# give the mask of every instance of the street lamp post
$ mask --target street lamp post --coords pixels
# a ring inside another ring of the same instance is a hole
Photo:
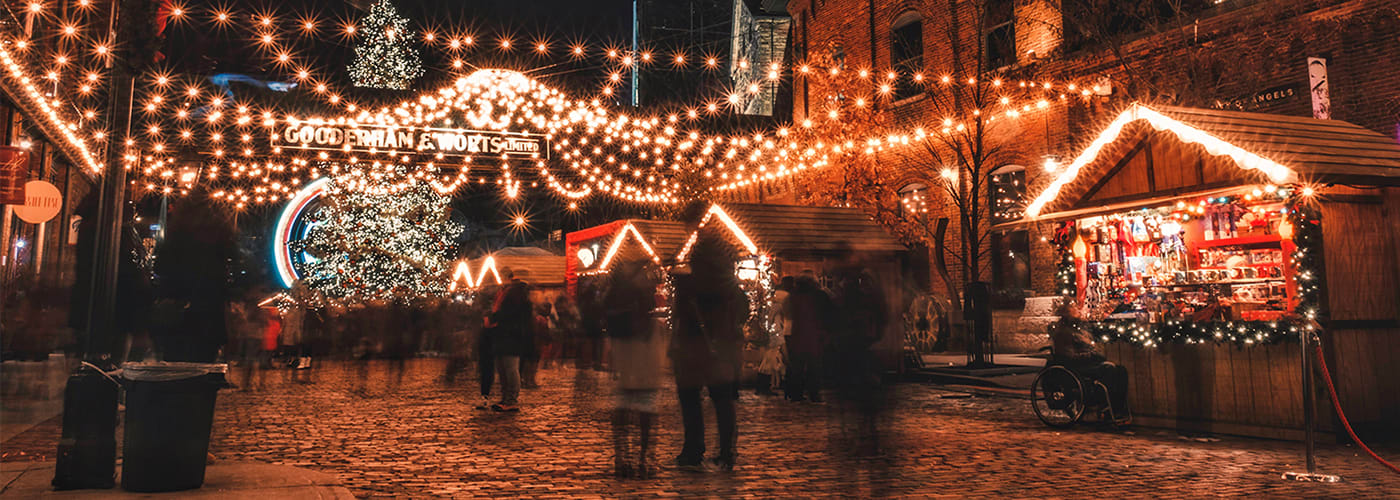
[[[134,92],[133,63],[143,56],[139,54],[128,54],[128,61],[110,61],[111,77],[107,125],[113,139],[108,141],[100,189],[97,228],[93,235],[93,255],[78,257],[93,259],[92,275],[89,281],[75,285],[89,287],[86,328],[81,347],[83,362],[69,377],[64,395],[63,426],[52,485],[58,489],[112,488],[115,484],[117,403],[120,387],[115,379],[103,370],[119,360],[114,348],[121,333],[114,324],[117,280],[126,197],[126,172],[123,167],[124,139],[129,131],[130,113]],[[112,25],[116,27],[117,46],[129,47],[142,23],[119,19],[120,13],[145,12],[151,0],[124,0],[113,6]]]

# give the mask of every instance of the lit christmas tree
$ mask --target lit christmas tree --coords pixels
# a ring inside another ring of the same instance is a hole
[[[311,215],[310,226],[305,238],[291,243],[294,251],[306,251],[311,257],[304,265],[304,283],[333,300],[360,300],[377,298],[403,300],[446,293],[450,280],[450,261],[457,237],[464,228],[450,219],[449,200],[425,184],[415,184],[396,189],[390,188],[386,182],[378,185],[338,178],[327,186],[323,206]]]
[[[350,74],[356,86],[361,87],[404,90],[409,89],[413,82],[424,74],[417,50],[411,46],[412,34],[408,28],[408,20],[399,15],[395,6],[388,0],[380,0],[371,6],[369,13],[360,23],[361,43],[355,49],[356,58],[349,67]]]

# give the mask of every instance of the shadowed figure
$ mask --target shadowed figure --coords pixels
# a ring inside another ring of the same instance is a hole
[[[650,477],[653,471],[651,466],[652,430],[656,417],[656,395],[660,388],[665,343],[652,314],[656,306],[656,284],[644,260],[633,260],[618,264],[611,273],[611,282],[605,296],[607,331],[612,343],[612,364],[618,375],[618,403],[612,417],[615,473],[618,477]],[[636,440],[635,447],[632,439],[634,429]]]
[[[721,470],[731,470],[736,462],[737,427],[735,411],[737,380],[742,361],[743,334],[742,325],[747,321],[749,310],[747,299],[735,277],[734,258],[726,244],[702,237],[693,247],[689,271],[678,269],[673,272],[674,295],[672,309],[673,338],[670,351],[684,426],[684,443],[676,464],[686,470],[698,470],[704,466],[705,440],[702,391],[707,389],[715,410],[719,439],[719,455],[710,463]]]
[[[488,326],[492,335],[491,341],[494,352],[497,372],[502,384],[502,399],[492,406],[492,410],[508,412],[520,411],[517,405],[521,382],[521,359],[528,354],[532,344],[533,308],[529,295],[529,285],[507,267],[501,270],[501,276],[509,281],[497,295],[490,314]]]
[[[822,402],[821,381],[822,377],[821,358],[829,338],[828,330],[834,319],[835,307],[829,294],[823,289],[810,270],[796,279],[786,300],[787,315],[790,319],[791,333],[788,345],[789,360],[785,394],[787,399],[801,402],[804,398],[814,402]]]
[[[192,195],[174,205],[170,213],[166,239],[158,247],[155,267],[158,283],[156,290],[157,299],[153,313],[152,338],[164,361],[214,362],[220,349],[228,340],[225,311],[229,296],[229,267],[236,254],[233,229],[225,214],[210,207],[208,198]]]
[[[838,254],[842,264],[833,274],[833,297],[836,313],[830,346],[835,384],[842,401],[837,406],[841,436],[855,439],[854,446],[846,446],[860,454],[877,455],[882,453],[880,445],[880,423],[884,402],[884,387],[877,357],[873,348],[883,337],[887,320],[885,296],[874,275],[861,260],[860,256],[846,246]]]

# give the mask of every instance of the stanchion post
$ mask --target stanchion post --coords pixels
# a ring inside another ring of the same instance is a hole
[[[1315,448],[1315,408],[1314,377],[1310,355],[1313,349],[1313,343],[1318,340],[1315,336],[1316,322],[1311,322],[1300,334],[1301,360],[1305,440],[1305,454],[1306,472],[1284,472],[1283,479],[1331,483],[1342,481],[1340,476],[1316,473]]]

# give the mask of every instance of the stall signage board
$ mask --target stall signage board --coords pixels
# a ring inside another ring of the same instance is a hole
[[[411,151],[458,156],[479,155],[547,158],[549,150],[546,136],[539,134],[439,128],[393,127],[370,125],[303,124],[288,125],[272,138],[273,145],[300,149],[362,153],[382,151]]]
[[[0,146],[0,204],[11,205],[21,205],[25,203],[24,189],[25,181],[28,176],[29,166],[29,151],[13,146]]]
[[[24,189],[25,193],[24,204],[15,207],[15,213],[23,221],[35,224],[47,222],[56,216],[62,208],[62,193],[52,184],[46,181],[36,180],[25,184]]]
[[[1280,102],[1289,101],[1300,95],[1298,85],[1288,84],[1269,88],[1255,93],[1224,100],[1216,100],[1213,106],[1218,109],[1226,109],[1246,111],[1253,111],[1267,105],[1272,105]]]

